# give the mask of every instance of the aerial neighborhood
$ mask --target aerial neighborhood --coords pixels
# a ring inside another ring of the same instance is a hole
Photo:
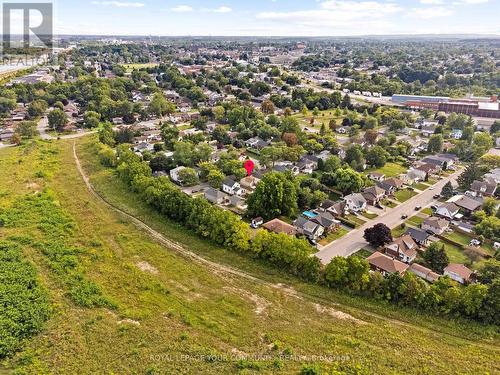
[[[120,208],[127,199],[146,207],[144,216],[161,217],[180,241],[193,236],[215,250],[205,262],[196,254],[199,242],[189,242],[189,262],[206,264],[233,252],[260,271],[261,264],[300,280],[378,303],[413,308],[426,313],[498,324],[498,280],[489,276],[500,268],[500,105],[491,71],[478,72],[500,64],[500,54],[491,52],[488,42],[472,47],[474,54],[457,47],[442,55],[440,43],[430,43],[422,54],[418,43],[367,41],[370,48],[354,41],[283,40],[255,42],[244,40],[195,41],[112,38],[95,38],[81,43],[66,39],[47,64],[15,73],[0,88],[0,148],[13,149],[59,142],[70,149],[81,170],[95,168],[100,174],[91,180],[80,171],[88,189],[106,179],[132,195],[113,193],[113,188],[96,189],[92,195],[115,194],[106,204]],[[199,321],[183,313],[180,318],[186,327],[179,342],[188,342],[194,335],[190,330]],[[426,68],[399,61],[401,49],[415,60],[426,60]],[[132,221],[150,234],[156,231],[140,217]],[[143,264],[138,268],[153,277],[160,271]],[[162,313],[166,321],[179,315],[174,308]],[[131,307],[123,322],[142,315]],[[165,296],[177,287],[158,284],[153,288],[165,288]],[[51,179],[52,173],[32,172],[40,179]],[[85,239],[93,249],[101,246],[99,240]],[[281,342],[269,339],[268,347],[281,347]],[[101,306],[114,316],[112,302]],[[122,237],[109,242],[120,249]],[[207,318],[203,325],[220,327]],[[195,287],[181,289],[195,296]],[[250,300],[268,306],[252,294]],[[132,215],[120,209],[121,215],[129,219]],[[166,243],[162,236],[155,236],[157,242]],[[47,151],[39,160],[51,157]],[[182,245],[172,245],[181,253]],[[87,158],[82,165],[77,157]]]

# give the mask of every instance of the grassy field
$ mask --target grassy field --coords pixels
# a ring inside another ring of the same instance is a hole
[[[406,223],[412,225],[416,227],[420,227],[424,220],[422,217],[416,216],[414,216],[412,217],[406,221]]]
[[[141,69],[146,68],[150,68],[158,66],[158,64],[156,63],[138,63],[136,64],[122,64],[122,65],[126,70],[129,73],[133,72],[132,71]]]
[[[392,177],[396,177],[407,171],[408,170],[404,167],[398,164],[394,163],[386,163],[384,167],[376,169],[368,170],[364,173],[367,174],[375,172],[383,174],[388,178]]]
[[[68,286],[46,261],[46,254],[27,246],[22,253],[36,267],[40,280],[48,290],[53,312],[42,333],[32,338],[16,356],[2,361],[3,372],[80,374],[115,373],[158,374],[181,373],[229,374],[240,373],[299,373],[304,367],[313,365],[326,372],[367,374],[374,373],[438,374],[498,372],[499,340],[495,329],[468,322],[445,320],[361,298],[353,298],[322,287],[306,284],[260,262],[202,241],[177,225],[168,222],[144,205],[118,181],[113,172],[98,165],[96,154],[88,138],[78,140],[78,150],[83,166],[97,190],[116,206],[123,208],[172,240],[207,259],[225,265],[219,266],[178,254],[177,245],[161,245],[127,218],[112,210],[87,190],[75,165],[71,140],[0,150],[0,209],[7,210],[18,200],[47,189],[54,203],[49,206],[71,224],[71,230],[64,232],[64,248],[82,250],[75,259],[80,274],[97,286],[111,303],[107,306],[82,307],[73,299]],[[26,228],[20,226],[0,228],[0,238],[26,236]],[[43,241],[51,226],[30,225],[29,232],[34,241]],[[333,356],[333,363],[314,359],[314,355]],[[32,212],[34,224],[37,218],[42,222],[45,215]],[[228,272],[227,266],[238,267],[238,272]],[[282,355],[305,356],[286,359]]]
[[[403,203],[407,201],[418,194],[414,191],[410,191],[412,190],[404,189],[406,190],[400,190],[395,193],[395,197],[399,202]]]
[[[340,117],[335,116],[335,111],[331,110],[327,111],[319,111],[319,114],[316,116],[313,115],[313,111],[308,111],[306,115],[302,113],[297,114],[293,116],[299,121],[299,123],[302,127],[315,128],[320,129],[323,122],[328,129],[330,120],[335,120],[337,125],[340,126],[343,118],[342,114]],[[311,118],[315,119],[313,126],[310,122]]]
[[[378,215],[374,213],[362,212],[364,213],[361,213],[362,216],[370,220],[372,220],[378,217]]]

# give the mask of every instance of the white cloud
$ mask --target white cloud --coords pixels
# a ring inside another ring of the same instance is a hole
[[[429,5],[440,5],[444,3],[444,1],[442,0],[420,0],[421,5],[422,4]]]
[[[394,3],[388,3],[373,1],[365,1],[336,0],[320,2],[320,9],[285,12],[262,12],[257,14],[257,18],[265,20],[289,22],[293,22],[299,25],[306,26],[326,27],[333,28],[341,26],[344,27],[369,27],[377,19],[381,19],[387,16],[395,14],[403,10],[400,6]],[[367,28],[365,32],[369,33],[372,31]]]
[[[130,2],[110,1],[94,1],[91,3],[95,5],[110,6],[128,8],[138,8],[143,7],[146,5],[144,3],[136,2]]]
[[[486,3],[490,0],[461,0],[462,3],[467,4],[479,4]]]
[[[219,13],[228,13],[232,12],[232,9],[230,7],[224,6],[219,6],[221,7],[213,8],[202,8],[201,10],[202,12]]]
[[[179,5],[171,9],[173,12],[184,13],[191,12],[194,10],[191,6],[185,5]]]
[[[423,19],[428,19],[442,17],[446,17],[454,14],[453,9],[448,8],[440,6],[435,7],[421,8],[414,8],[410,10],[409,15],[412,16]]]

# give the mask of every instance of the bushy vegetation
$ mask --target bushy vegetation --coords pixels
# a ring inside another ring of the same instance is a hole
[[[30,246],[42,254],[47,265],[61,285],[67,290],[67,295],[78,305],[84,307],[100,307],[104,306],[113,307],[113,303],[105,298],[100,288],[91,281],[87,280],[81,265],[81,257],[85,255],[85,249],[67,245],[65,240],[72,234],[75,228],[73,222],[61,209],[49,191],[20,197],[13,206],[0,216],[1,220],[7,228],[23,228],[27,231],[31,230],[40,231],[43,236],[43,240],[37,241],[27,236],[19,239],[26,246]]]
[[[10,355],[20,348],[24,339],[28,338],[39,332],[50,315],[51,309],[46,291],[40,284],[35,267],[23,258],[21,246],[11,241],[0,241],[0,248],[0,359]]]

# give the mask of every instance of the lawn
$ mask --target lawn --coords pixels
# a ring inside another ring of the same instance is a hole
[[[319,241],[320,245],[326,246],[330,243],[339,239],[346,235],[350,231],[342,227],[336,231],[332,233],[328,234],[328,236],[323,239]]]
[[[361,213],[362,216],[368,219],[372,220],[378,217],[378,215],[374,213],[362,212],[364,213]]]
[[[354,223],[355,223],[360,226],[365,224],[367,222],[358,216],[357,216],[350,214],[346,216],[346,219]]]
[[[395,202],[391,200],[386,199],[381,202],[382,205],[390,208],[394,208],[397,207],[398,204]]]
[[[333,113],[336,111],[330,110],[325,111],[320,111],[318,115],[316,116],[313,115],[313,111],[308,111],[306,115],[302,113],[297,114],[293,116],[299,121],[299,123],[305,127],[312,128],[321,128],[321,125],[324,123],[327,128],[328,128],[330,120],[335,119],[337,126],[340,126],[342,122],[343,116],[338,117]],[[310,119],[314,117],[315,121],[313,126],[310,123]]]
[[[433,374],[466,373],[487,373],[496,368],[499,342],[496,331],[472,322],[466,324],[358,297],[353,297],[315,285],[304,283],[251,257],[215,246],[154,212],[120,182],[113,171],[99,166],[90,136],[76,141],[82,164],[98,192],[110,202],[142,220],[173,242],[157,242],[143,229],[138,229],[130,219],[117,213],[87,190],[73,160],[72,141],[40,142],[29,147],[0,149],[0,209],[8,209],[17,198],[47,189],[66,219],[71,223],[65,236],[65,249],[82,249],[78,256],[61,258],[70,266],[77,260],[78,271],[95,284],[112,303],[109,307],[80,307],[74,303],[56,271],[43,259],[47,256],[34,246],[23,247],[24,256],[37,270],[40,282],[46,287],[54,311],[43,332],[27,341],[17,355],[1,362],[0,373],[135,373],[139,374],[188,373],[220,374],[253,373],[256,368],[262,373],[300,373],[305,365],[319,365],[327,372],[358,373],[395,373],[420,374],[422,357]],[[32,236],[35,244],[45,240],[38,226],[0,227],[0,237],[26,241]],[[285,360],[282,354],[299,356],[341,355],[350,359],[339,364],[309,360]],[[179,246],[192,251],[192,255],[180,255]],[[235,354],[250,357],[240,361],[233,358]],[[33,211],[34,217],[42,220],[45,216]],[[387,354],[397,346],[399,355]],[[58,229],[53,224],[47,229]]]
[[[428,207],[426,208],[424,208],[421,212],[424,214],[431,216],[433,213],[432,209]]]
[[[384,167],[378,169],[374,169],[368,170],[364,173],[367,174],[374,172],[380,173],[384,174],[387,178],[392,177],[396,177],[406,172],[407,168],[404,167],[399,164],[393,163],[386,163]]]
[[[407,201],[418,194],[417,192],[406,189],[395,192],[395,196],[396,200],[402,203]]]
[[[135,70],[139,70],[145,68],[150,68],[158,66],[158,64],[156,63],[137,63],[135,64],[122,64],[122,66],[126,69],[128,73],[130,73]]]
[[[465,246],[469,246],[470,242],[472,239],[472,237],[468,236],[468,235],[456,232],[451,232],[453,233],[448,233],[444,236],[447,238],[451,240],[461,244]]]
[[[404,226],[399,225],[391,230],[391,231],[393,238],[397,238],[402,236],[407,230],[408,229],[406,225]]]
[[[449,259],[450,263],[457,263],[464,264],[469,261],[469,258],[464,254],[463,250],[458,247],[451,244],[445,242],[439,241],[438,243],[440,244],[444,244],[446,253]]]
[[[420,183],[413,186],[413,187],[418,190],[423,191],[429,188],[431,186],[423,183]]]
[[[353,257],[355,255],[360,257],[364,259],[365,259],[372,255],[374,253],[371,251],[366,249],[362,249],[360,250],[354,254],[353,253]]]
[[[421,227],[419,226],[423,223],[424,219],[418,216],[414,216],[412,217],[406,221],[406,223],[412,225],[416,227]]]

